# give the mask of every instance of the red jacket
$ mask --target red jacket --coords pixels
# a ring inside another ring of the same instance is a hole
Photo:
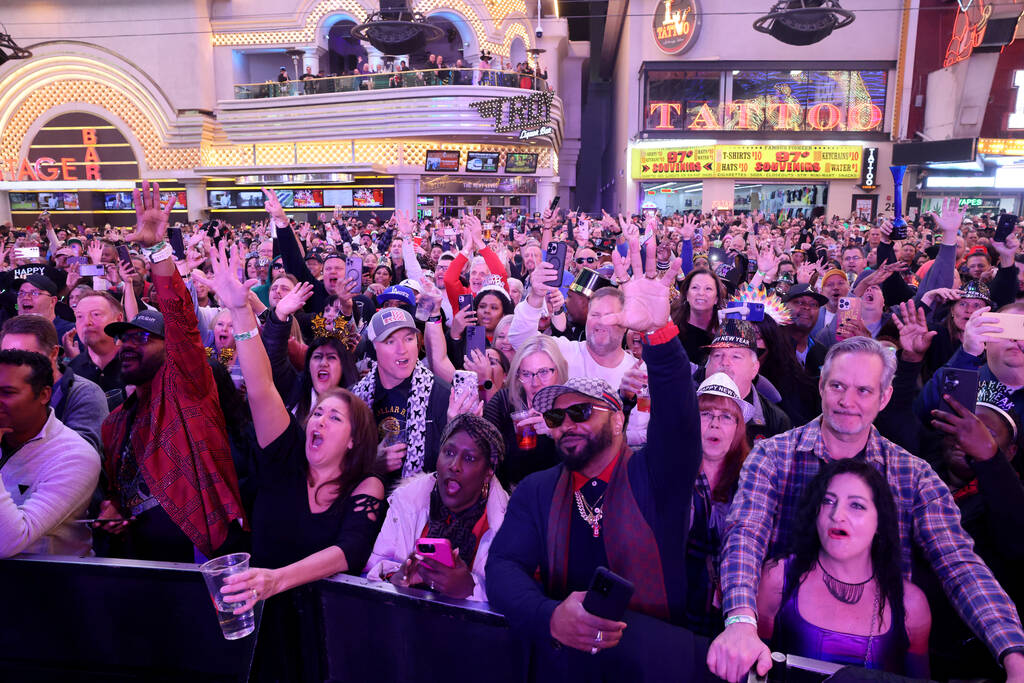
[[[454,313],[459,313],[458,296],[465,294],[473,294],[469,288],[461,284],[459,277],[468,260],[461,251],[452,261],[444,277],[445,289]],[[492,275],[497,275],[501,277],[503,287],[508,291],[508,274],[504,265],[498,257],[489,247],[484,247],[479,253],[486,263]]]
[[[164,317],[166,354],[164,364],[150,383],[136,388],[138,407],[131,434],[132,449],[139,461],[139,468],[149,489],[170,517],[205,555],[210,556],[226,541],[230,522],[238,519],[245,526],[245,517],[218,393],[200,336],[191,298],[180,276],[176,272],[172,277],[154,276],[156,302]],[[105,471],[112,490],[111,499],[116,505],[119,499],[116,494],[118,465],[128,427],[128,414],[122,405],[109,415],[102,425]]]

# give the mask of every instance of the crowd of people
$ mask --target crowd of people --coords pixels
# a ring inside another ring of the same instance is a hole
[[[1024,285],[1019,227],[995,240],[997,216],[968,217],[949,199],[940,213],[916,216],[902,236],[890,221],[726,213],[595,217],[548,208],[537,218],[512,213],[420,220],[401,211],[364,220],[323,214],[314,223],[291,220],[268,189],[265,220],[236,226],[217,221],[171,225],[158,186],[136,189],[134,230],[53,224],[45,214],[26,230],[3,226],[0,319],[0,556],[41,552],[197,563],[233,551],[251,552],[251,569],[232,577],[223,591],[240,613],[265,600],[255,671],[261,680],[288,680],[301,672],[292,589],[341,572],[454,598],[487,602],[528,645],[534,680],[742,680],[752,668],[764,675],[775,651],[914,677],[1024,679],[1024,636],[1016,606],[1024,587],[1024,492],[1017,453],[1024,413]],[[625,613],[606,618],[588,611],[586,597],[601,567],[633,585]]]
[[[296,82],[285,67],[281,67],[275,81],[270,79],[248,91],[251,97],[260,98],[296,95],[307,95],[360,90],[441,85],[486,85],[544,91],[549,90],[547,70],[541,65],[525,61],[514,64],[505,57],[495,57],[485,52],[476,66],[461,58],[457,58],[454,63],[447,63],[441,54],[428,54],[423,64],[411,64],[408,60],[388,59],[373,64],[362,57],[358,58],[352,69],[346,69],[339,73],[327,73],[321,68],[315,74],[312,66],[307,66]]]

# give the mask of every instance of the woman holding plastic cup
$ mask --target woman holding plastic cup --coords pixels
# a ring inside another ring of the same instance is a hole
[[[532,409],[533,396],[544,387],[565,382],[568,377],[567,364],[557,345],[550,337],[539,335],[531,338],[519,348],[510,365],[505,387],[484,406],[484,417],[490,420],[502,434],[506,447],[506,456],[498,470],[498,479],[509,489],[529,474],[557,465],[560,461],[553,441],[548,435],[540,413]]]
[[[236,615],[252,609],[258,601],[278,596],[265,605],[257,661],[260,678],[287,679],[301,664],[288,659],[299,652],[292,623],[297,617],[297,601],[303,599],[289,590],[340,572],[359,572],[365,564],[383,519],[384,484],[372,473],[377,445],[375,419],[366,404],[346,389],[334,388],[321,392],[303,430],[275,389],[270,365],[247,294],[252,281],[241,283],[236,276],[238,264],[230,263],[223,242],[220,252],[212,251],[213,278],[200,277],[216,294],[219,301],[231,312],[238,359],[245,379],[258,444],[257,491],[252,518],[253,541],[252,568],[225,578],[222,592],[225,603],[237,603]]]

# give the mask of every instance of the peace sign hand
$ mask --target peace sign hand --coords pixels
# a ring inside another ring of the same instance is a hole
[[[264,187],[262,190],[267,199],[264,205],[266,211],[270,214],[272,221],[277,227],[282,228],[287,226],[288,222],[279,199],[274,191]]]

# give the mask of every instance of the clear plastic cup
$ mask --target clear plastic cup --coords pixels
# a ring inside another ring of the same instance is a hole
[[[529,410],[515,412],[510,415],[515,425],[516,439],[517,447],[521,450],[531,450],[537,447],[537,432],[532,424],[525,424],[524,421],[533,416],[533,412]]]
[[[650,393],[647,385],[645,385],[636,393],[636,407],[638,411],[647,413],[650,412]]]
[[[234,610],[242,603],[229,603],[224,601],[221,591],[227,577],[243,572],[249,568],[250,555],[246,553],[236,553],[214,558],[199,567],[210,593],[224,638],[230,640],[236,640],[251,634],[255,628],[254,609],[241,614],[235,614]]]

